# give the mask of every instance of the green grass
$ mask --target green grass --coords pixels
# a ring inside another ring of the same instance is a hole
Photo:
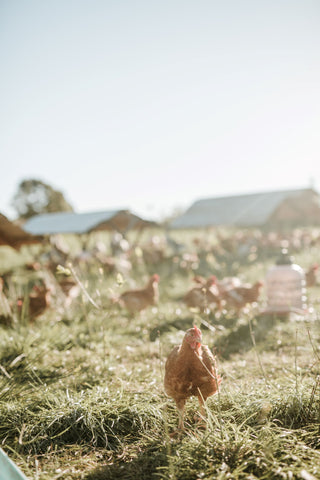
[[[118,284],[116,274],[103,277],[96,267],[78,273],[93,300],[101,307],[97,309],[83,296],[76,300],[66,312],[53,307],[32,324],[26,318],[10,327],[0,326],[0,445],[29,477],[41,480],[58,479],[173,479],[177,480],[216,479],[305,479],[320,478],[320,329],[318,299],[319,286],[309,290],[309,302],[314,303],[315,313],[305,318],[285,319],[262,317],[254,310],[236,317],[226,312],[219,319],[212,314],[203,316],[187,310],[178,299],[188,286],[193,272],[177,268],[173,271],[163,264],[158,266],[161,272],[159,307],[132,318],[108,302],[108,291],[120,291],[128,286],[129,278],[122,287]],[[181,341],[183,334],[195,321],[202,329],[205,343],[217,352],[219,371],[223,377],[221,392],[207,401],[206,430],[197,428],[194,418],[198,408],[196,399],[188,400],[186,414],[186,431],[178,437],[169,437],[179,422],[173,400],[167,398],[163,389],[164,362],[173,345]],[[228,256],[222,269],[224,273],[234,271],[250,281],[262,278],[273,259],[258,258],[255,262],[233,259],[230,265]],[[317,249],[296,251],[296,260],[306,267],[313,261],[319,261]],[[30,273],[18,271],[12,293],[28,283]],[[131,274],[141,284],[145,274],[154,267],[139,264]]]

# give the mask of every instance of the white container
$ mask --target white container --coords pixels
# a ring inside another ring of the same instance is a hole
[[[307,308],[306,299],[306,288],[305,275],[303,269],[298,265],[293,263],[293,259],[288,254],[287,250],[283,249],[275,266],[271,267],[267,273],[265,283],[266,287],[267,305],[266,311],[272,313],[288,313],[292,312],[301,313],[306,313]]]
[[[0,447],[0,480],[27,480],[27,478],[19,469],[15,464]]]

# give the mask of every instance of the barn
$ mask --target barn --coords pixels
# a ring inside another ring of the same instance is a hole
[[[320,226],[320,195],[312,188],[303,189],[272,191],[223,197],[217,197],[201,199],[193,203],[186,212],[172,221],[170,225],[171,229],[196,228],[200,228],[216,226],[247,227],[252,227],[272,229],[283,229],[301,226]]]
[[[31,234],[36,235],[67,234],[84,234],[102,230],[115,231],[124,233],[132,229],[139,230],[149,226],[155,226],[157,223],[147,220],[145,220],[125,209],[121,210],[115,210],[88,212],[81,213],[67,212],[50,213],[37,215],[28,219],[24,225],[24,229]]]
[[[43,242],[42,241],[42,237],[31,234],[26,231],[18,225],[10,221],[7,217],[0,213],[0,246],[9,246],[17,250],[18,250],[24,245],[29,245]]]

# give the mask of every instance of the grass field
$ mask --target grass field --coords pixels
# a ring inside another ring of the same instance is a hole
[[[206,268],[219,276],[238,273],[247,281],[262,280],[275,255],[256,255],[241,261],[232,255],[227,257],[219,256],[210,253],[205,257],[207,261],[192,269],[173,267],[172,258],[155,265],[137,262],[122,286],[116,273],[104,274],[98,264],[77,270],[81,282],[95,305],[82,293],[68,309],[57,308],[53,302],[48,310],[33,322],[25,315],[11,326],[0,326],[0,445],[30,479],[83,479],[87,480],[118,479],[174,479],[178,480],[215,479],[295,479],[312,480],[320,478],[320,334],[319,285],[308,290],[308,301],[313,310],[304,317],[283,318],[259,316],[259,306],[238,315],[226,311],[219,317],[212,313],[202,314],[188,310],[179,299],[189,286],[191,277]],[[179,422],[174,402],[166,396],[163,389],[164,364],[167,355],[194,323],[202,329],[204,340],[217,355],[219,372],[223,377],[220,393],[207,400],[206,430],[197,428],[194,418],[198,408],[196,399],[187,402],[186,431],[178,437],[169,437]],[[124,290],[133,278],[138,285],[143,285],[149,273],[160,273],[160,301],[157,308],[150,308],[133,318],[109,302],[110,295]],[[27,250],[11,256],[7,250],[2,259],[15,267],[11,287],[12,294],[23,291],[31,274],[21,268],[23,254],[29,260],[37,252]],[[296,248],[295,259],[303,268],[320,261],[320,251],[316,244],[307,248]]]

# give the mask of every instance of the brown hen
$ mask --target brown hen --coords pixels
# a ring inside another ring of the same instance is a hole
[[[167,359],[165,366],[164,386],[166,394],[174,399],[179,413],[179,420],[178,429],[182,430],[184,427],[184,410],[187,399],[192,396],[196,396],[199,402],[202,416],[205,414],[204,405],[207,398],[217,392],[222,378],[217,374],[216,361],[208,346],[201,344],[202,336],[200,329],[195,326],[186,331],[182,344],[174,347]]]
[[[12,313],[9,302],[6,296],[3,292],[4,281],[2,277],[0,277],[0,324],[10,325],[12,321]]]
[[[157,304],[159,299],[159,292],[158,287],[159,279],[159,275],[155,274],[150,277],[150,278],[147,284],[144,288],[126,291],[122,293],[118,301],[120,305],[128,310],[132,314],[143,311],[148,307]]]
[[[44,285],[34,285],[27,299],[27,304],[28,312],[31,322],[37,317],[41,316],[50,305],[51,301],[51,289]],[[24,298],[20,297],[17,302],[17,306],[20,314],[23,310],[24,302]]]
[[[244,284],[239,286],[228,288],[224,290],[220,291],[220,298],[225,301],[227,307],[232,308],[238,312],[242,310],[246,305],[254,303],[258,301],[263,283],[259,281],[252,285],[250,284]]]
[[[193,280],[200,286],[193,287],[185,294],[183,298],[183,302],[190,308],[198,308],[202,311],[204,311],[212,305],[217,305],[219,309],[221,302],[218,289],[216,285],[216,277],[212,276],[207,279],[197,276]]]

